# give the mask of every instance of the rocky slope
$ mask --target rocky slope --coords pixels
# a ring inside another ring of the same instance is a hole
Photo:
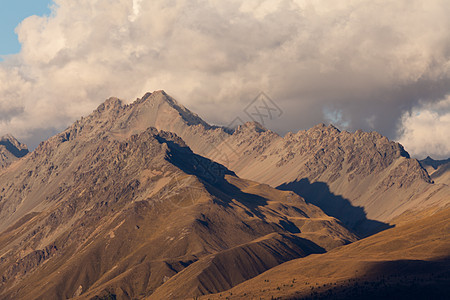
[[[0,169],[5,168],[11,164],[11,163],[28,154],[28,150],[27,146],[21,143],[11,135],[6,135],[0,138]]]
[[[319,125],[311,129],[282,137],[256,123],[246,123],[233,132],[209,125],[162,91],[156,91],[129,105],[116,98],[110,98],[89,116],[78,121],[61,133],[39,145],[37,149],[0,173],[0,298],[11,299],[145,299],[176,299],[223,292],[246,281],[250,284],[222,294],[226,297],[237,294],[245,298],[249,290],[257,296],[261,282],[248,280],[276,267],[274,275],[282,281],[295,273],[314,278],[318,265],[324,272],[315,284],[342,283],[341,279],[356,280],[355,270],[370,271],[377,261],[388,262],[415,258],[430,261],[443,258],[439,254],[448,253],[448,185],[434,183],[418,161],[410,158],[401,146],[376,133],[342,132],[331,126]],[[336,216],[363,235],[387,228],[386,222],[395,222],[398,226],[339,250],[339,246],[356,241],[357,237],[343,226]],[[279,296],[292,295],[312,287],[303,281],[301,286]],[[288,283],[272,287],[272,277],[262,284],[277,290],[287,288]],[[433,272],[442,275],[441,266],[447,266],[440,261]],[[286,276],[276,266],[286,266]],[[296,286],[297,281],[289,277],[290,285]],[[318,254],[337,249],[322,257]],[[292,266],[284,262],[295,259]],[[419,278],[426,280],[428,273]]]
[[[287,134],[284,138],[276,137],[269,131],[257,132],[247,124],[236,131],[227,143],[236,149],[242,148],[241,159],[231,164],[230,168],[243,177],[267,183],[284,190],[291,190],[302,196],[308,201],[322,208],[327,214],[337,217],[364,236],[388,227],[380,222],[388,223],[409,209],[420,210],[429,206],[442,206],[449,202],[450,188],[445,185],[434,184],[427,173],[415,159],[411,159],[401,145],[390,141],[375,132],[369,133],[358,131],[354,133],[342,132],[332,126],[319,125],[305,131],[301,131],[296,134]],[[250,149],[260,149],[257,155]],[[261,142],[265,137],[269,142]]]
[[[334,127],[321,124],[309,130],[290,133],[282,137],[254,122],[243,124],[232,133],[222,128],[209,125],[162,91],[147,94],[129,106],[118,106],[120,122],[112,130],[119,137],[138,131],[149,126],[175,133],[181,137],[194,152],[223,164],[241,177],[265,183],[281,189],[293,191],[302,196],[309,202],[321,207],[326,213],[339,219],[363,236],[388,228],[388,223],[406,211],[411,210],[418,210],[431,206],[440,207],[449,201],[450,188],[444,184],[435,184],[417,160],[411,158],[401,145],[391,141],[375,132],[370,133],[359,131],[352,133],[341,131]]]
[[[356,240],[356,236],[343,227],[340,222],[292,192],[276,190],[267,185],[239,178],[225,167],[193,153],[179,137],[172,133],[146,127],[129,113],[138,111],[143,106],[155,104],[144,99],[132,105],[125,105],[118,99],[110,98],[89,116],[78,121],[62,133],[40,144],[37,149],[0,174],[0,299],[57,299],[74,298],[83,299],[115,297],[122,299],[140,299],[154,294],[166,298],[179,298],[222,291],[251,278],[287,260],[323,252]],[[184,285],[186,292],[175,291],[172,287]]]
[[[324,299],[447,299],[450,292],[450,209],[444,209],[432,216],[428,216],[413,222],[406,223],[346,246],[341,247],[324,254],[311,256],[304,258],[296,259],[278,266],[221,294],[211,295],[200,299],[224,299],[228,298],[237,299],[301,299],[305,298]]]

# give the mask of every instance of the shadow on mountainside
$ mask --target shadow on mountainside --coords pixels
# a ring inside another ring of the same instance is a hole
[[[20,158],[24,156],[29,153],[29,150],[27,149],[19,149],[10,142],[11,141],[6,140],[2,140],[1,142],[0,140],[0,145],[2,145],[11,153],[18,158]]]
[[[266,216],[260,212],[259,207],[267,205],[267,199],[261,196],[244,192],[229,182],[225,179],[225,175],[236,176],[234,172],[231,171],[224,166],[209,159],[193,153],[189,147],[161,136],[158,136],[159,141],[166,144],[170,150],[166,159],[186,173],[195,176],[203,181],[208,192],[221,200],[217,203],[227,208],[234,199],[247,207],[249,213],[265,220]],[[311,184],[308,179],[302,179],[301,181],[282,185],[277,188],[280,190],[290,190],[302,196],[306,201],[319,207],[327,214],[340,220],[348,228],[352,230],[361,237],[365,237],[392,227],[388,224],[373,220],[368,220],[363,208],[352,206],[348,200],[333,194],[325,183],[318,182]],[[287,232],[299,234],[300,230],[296,225],[291,222],[286,221],[279,224],[280,228]]]
[[[166,143],[170,149],[170,154],[167,160],[187,174],[194,175],[203,181],[205,189],[212,195],[216,197],[215,202],[224,207],[230,207],[230,203],[236,200],[247,208],[246,212],[251,217],[255,216],[266,222],[266,217],[259,209],[268,204],[267,199],[259,195],[245,192],[232,184],[225,179],[225,175],[236,176],[236,174],[222,165],[202,156],[196,154],[191,151],[189,147],[181,145],[172,141],[159,137],[160,141]],[[282,220],[279,224],[275,225],[279,230],[293,234],[301,232],[299,228],[293,223],[287,220]]]
[[[318,291],[313,295],[306,296],[302,299],[307,299],[310,297],[316,299],[379,299],[447,299],[450,292],[450,261],[448,257],[441,260],[434,260],[430,261],[420,260],[401,260],[373,262],[371,266],[360,275],[343,283],[338,283],[333,289],[327,288]]]
[[[248,213],[256,216],[263,220],[267,218],[257,209],[261,206],[267,205],[267,199],[258,195],[246,193],[227,181],[225,175],[236,176],[236,174],[228,169],[224,166],[209,159],[193,153],[189,147],[181,145],[172,141],[159,137],[160,142],[166,143],[170,150],[170,154],[167,160],[187,174],[194,175],[205,183],[204,187],[210,194],[216,196],[217,203],[225,207],[229,207],[229,203],[234,199],[246,206],[249,211]],[[286,223],[280,224],[280,227],[289,232],[300,232],[298,228],[293,224]]]
[[[394,226],[379,221],[367,219],[367,217],[363,207],[357,207],[352,205],[350,201],[338,195],[333,194],[326,183],[322,182],[318,182],[310,183],[309,179],[304,178],[299,181],[292,182],[278,186],[277,188],[281,190],[292,191],[303,197],[306,201],[319,207],[327,214],[338,219],[348,228],[352,230],[361,237],[366,237],[390,228]]]

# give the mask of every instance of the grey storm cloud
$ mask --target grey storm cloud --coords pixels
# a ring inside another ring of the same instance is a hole
[[[81,116],[87,114],[106,98],[114,96],[130,101],[149,91],[163,89],[209,122],[226,125],[238,117],[245,118],[244,109],[263,90],[283,111],[282,116],[268,123],[268,127],[280,133],[308,128],[320,122],[333,123],[345,130],[376,130],[392,139],[400,140],[413,155],[450,156],[450,140],[445,136],[450,110],[448,103],[450,91],[450,7],[447,0],[349,1],[312,1],[288,0],[284,1],[154,0],[57,0],[49,17],[32,16],[24,20],[16,29],[22,46],[21,52],[0,62],[0,134],[10,132],[32,144],[63,128]]]

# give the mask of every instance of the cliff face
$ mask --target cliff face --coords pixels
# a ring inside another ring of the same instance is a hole
[[[189,295],[195,296],[210,292],[218,292],[233,286],[285,261],[315,253],[319,253],[356,240],[356,236],[348,230],[337,220],[292,192],[276,190],[270,186],[239,178],[226,167],[192,152],[182,139],[173,133],[158,130],[143,123],[147,118],[139,113],[145,107],[175,105],[169,102],[158,102],[150,96],[126,106],[116,98],[109,99],[89,116],[76,122],[65,131],[42,143],[31,153],[0,174],[0,298],[22,299],[29,298],[51,299],[76,297],[85,298],[111,296],[141,298],[151,295],[159,288],[158,294],[170,297],[172,282],[189,281]],[[220,131],[182,114],[185,110],[181,108],[173,116],[195,128]],[[210,272],[228,275],[206,283],[205,278]],[[237,261],[241,267],[234,267]]]

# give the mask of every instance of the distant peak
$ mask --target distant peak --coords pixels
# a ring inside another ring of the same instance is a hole
[[[146,92],[148,93],[144,93],[146,94],[140,99],[138,100],[144,101],[148,99],[152,94],[151,92]]]
[[[424,159],[420,161],[424,161],[432,163],[446,163],[450,161],[450,158],[444,159],[435,159],[429,156],[428,156]]]
[[[146,102],[151,102],[153,101],[162,102],[162,101],[166,102],[172,106],[177,106],[182,107],[182,105],[178,104],[178,102],[171,97],[163,90],[157,90],[153,92],[148,92],[141,98],[136,100],[134,104],[138,104]]]
[[[340,132],[340,131],[337,127],[332,124],[331,123],[328,127],[331,129],[335,130],[336,131]]]
[[[176,110],[188,125],[196,125],[200,124],[207,128],[211,128],[211,126],[204,121],[196,114],[192,112],[174,99],[163,90],[157,90],[152,93],[148,92],[141,98],[136,100],[131,106],[148,105],[145,103],[156,105],[156,107],[164,104],[169,105],[172,109]]]
[[[429,156],[428,155],[425,159],[421,160],[420,161],[421,164],[426,166],[430,166],[436,169],[440,166],[444,164],[446,164],[450,162],[450,158],[441,160],[436,160],[432,158]]]
[[[147,100],[151,97],[153,96],[154,97],[159,95],[162,96],[168,96],[166,92],[163,90],[155,90],[157,91],[150,92],[146,92],[142,98],[138,98],[136,102],[143,102]]]
[[[23,144],[18,141],[14,136],[10,134],[6,134],[0,138],[0,143],[3,143],[8,142],[15,146],[15,147],[20,148],[25,146],[25,147],[27,146]]]
[[[157,90],[152,93],[157,94],[159,94],[167,96],[167,93],[163,90]]]
[[[25,156],[29,151],[26,145],[19,142],[15,137],[10,134],[6,134],[6,135],[0,138],[0,145],[4,146],[6,149],[8,151],[18,158]]]
[[[113,110],[121,108],[123,105],[123,101],[118,98],[115,97],[111,97],[97,107],[97,111],[100,112]]]
[[[237,130],[238,131],[247,131],[249,130],[259,132],[266,132],[267,130],[266,128],[259,123],[255,121],[250,121],[252,122],[247,122],[242,125],[239,126]]]
[[[5,135],[0,138],[0,141],[9,141],[18,143],[18,140],[12,135],[8,133],[8,134]]]
[[[320,123],[311,128],[312,131],[314,131],[318,130],[323,131],[325,130],[334,132],[338,133],[342,132],[339,129],[332,124],[329,124],[328,126],[323,123]]]
[[[123,104],[122,100],[118,99],[120,98],[115,97],[111,97],[105,101],[105,105],[114,106],[119,106]]]

